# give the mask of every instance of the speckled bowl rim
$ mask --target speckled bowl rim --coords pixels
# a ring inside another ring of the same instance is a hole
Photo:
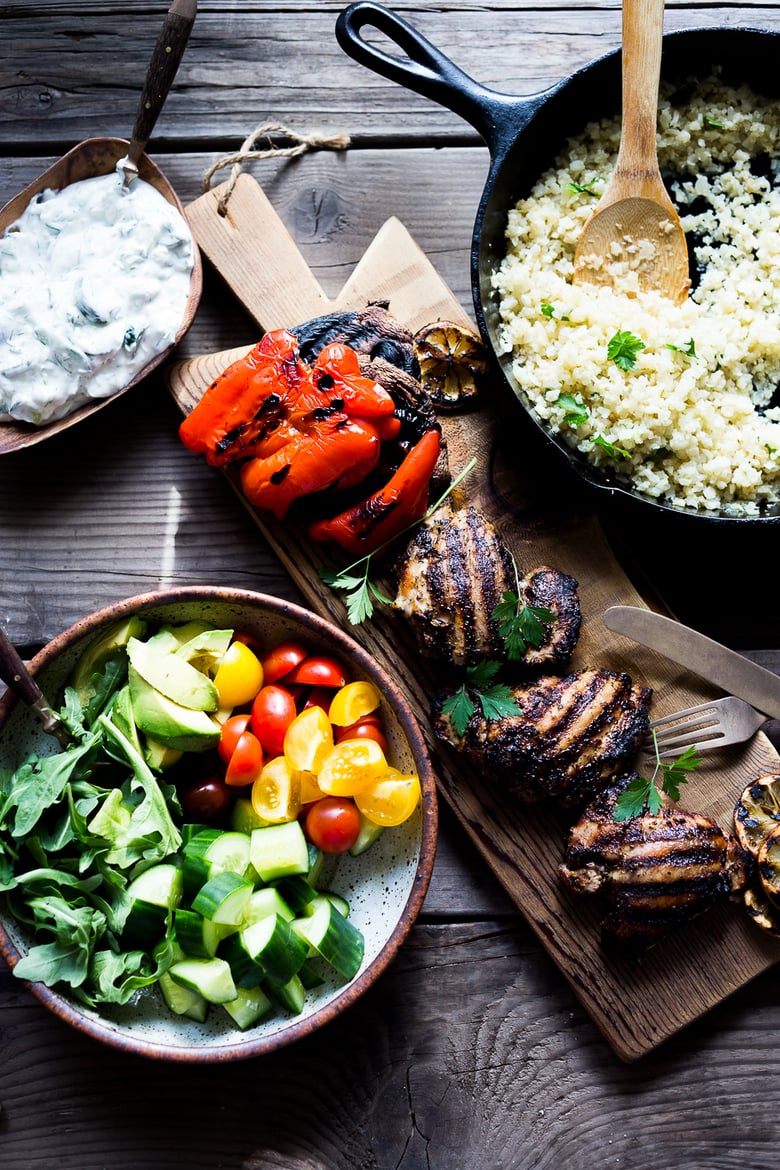
[[[96,632],[99,627],[135,613],[168,605],[204,601],[270,608],[279,617],[302,624],[318,636],[332,640],[336,652],[350,656],[362,671],[376,680],[387,702],[393,710],[417,764],[422,793],[422,817],[419,856],[409,896],[394,929],[377,957],[328,1003],[302,1020],[290,1019],[290,1023],[270,1036],[253,1037],[250,1031],[242,1040],[212,1048],[196,1045],[173,1048],[123,1033],[110,1021],[103,1022],[85,1015],[78,1006],[46,985],[24,981],[24,985],[50,1011],[77,1030],[115,1048],[150,1058],[185,1063],[219,1063],[259,1056],[277,1050],[310,1035],[354,1004],[391,964],[419,914],[430,882],[435,858],[438,827],[438,809],[435,778],[426,741],[401,689],[371,655],[344,631],[313,612],[291,602],[260,592],[221,587],[194,586],[143,593],[111,604],[89,614],[52,639],[28,664],[32,675],[38,674],[77,641]],[[21,956],[0,921],[0,952],[12,970]],[[0,700],[0,734],[18,699],[9,691]]]

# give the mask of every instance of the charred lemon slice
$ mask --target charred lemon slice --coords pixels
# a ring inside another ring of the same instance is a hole
[[[748,915],[757,926],[776,937],[780,937],[780,911],[772,905],[762,891],[751,887],[744,892],[744,902]]]
[[[734,823],[735,833],[740,843],[745,850],[756,857],[763,841],[780,823],[780,773],[768,773],[761,776],[745,788],[736,804],[734,812]]]
[[[763,839],[757,854],[757,868],[762,890],[772,903],[780,907],[780,823]]]
[[[483,381],[488,371],[488,363],[484,348],[478,335],[467,327],[449,321],[438,321],[421,329],[414,337],[414,347],[421,371],[421,384],[435,406],[440,409],[456,409],[472,404],[480,395]]]

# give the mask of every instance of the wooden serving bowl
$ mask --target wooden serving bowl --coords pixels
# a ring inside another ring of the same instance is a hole
[[[366,946],[362,967],[351,982],[327,978],[321,987],[309,992],[303,1011],[296,1017],[278,1009],[244,1033],[215,1005],[204,1025],[171,1014],[155,988],[142,992],[134,1002],[122,1007],[111,1005],[100,1011],[86,1008],[69,995],[37,983],[26,984],[41,1003],[76,1029],[110,1046],[147,1057],[177,1062],[210,1063],[251,1057],[274,1051],[313,1032],[353,1004],[379,977],[397,953],[421,909],[433,867],[437,834],[437,807],[434,777],[425,743],[409,705],[396,682],[349,636],[318,616],[289,602],[255,592],[215,587],[194,587],[159,591],[129,598],[85,617],[46,645],[32,660],[29,668],[52,704],[58,707],[61,690],[81,652],[92,638],[112,623],[138,613],[148,620],[182,622],[200,618],[220,628],[238,628],[257,637],[268,647],[284,639],[300,640],[313,650],[339,658],[353,678],[373,680],[383,694],[382,712],[390,762],[407,772],[418,772],[423,796],[416,813],[405,824],[389,829],[360,857],[339,856],[327,886],[349,900],[351,921],[364,932]],[[0,702],[0,768],[15,769],[30,752],[54,753],[60,745],[43,731],[34,715],[8,692]],[[30,942],[25,930],[5,913],[0,914],[0,953],[13,969]]]

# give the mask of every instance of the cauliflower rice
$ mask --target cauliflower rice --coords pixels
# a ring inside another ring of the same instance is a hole
[[[686,89],[685,102],[669,88],[662,91],[657,129],[660,164],[693,250],[699,279],[682,307],[656,294],[627,295],[608,288],[571,284],[575,246],[614,166],[620,135],[620,117],[589,125],[508,216],[508,252],[492,280],[500,296],[503,348],[513,354],[513,371],[531,412],[546,427],[620,484],[675,508],[740,516],[763,514],[780,506],[780,406],[772,405],[780,374],[780,106],[745,88],[727,89],[714,78]],[[630,335],[627,370],[608,356],[608,345],[618,332]]]

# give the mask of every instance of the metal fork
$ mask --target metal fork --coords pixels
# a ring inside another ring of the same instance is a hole
[[[650,731],[643,742],[641,751],[654,757],[656,752],[653,740],[653,731],[659,758],[666,758],[679,755],[692,745],[698,751],[717,748],[746,741],[766,722],[767,718],[741,699],[729,696],[685,709],[651,722]]]

